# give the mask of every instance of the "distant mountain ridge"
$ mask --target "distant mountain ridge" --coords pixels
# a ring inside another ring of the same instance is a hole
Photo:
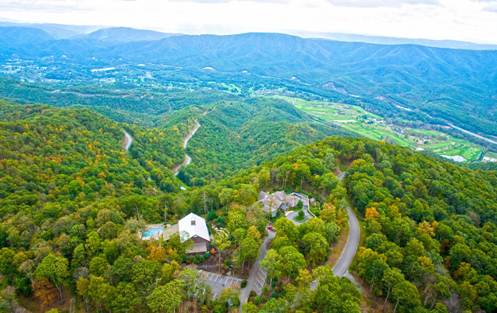
[[[449,121],[466,129],[479,133],[497,136],[497,106],[495,102],[497,91],[497,51],[484,51],[435,48],[412,44],[392,45],[334,41],[326,39],[308,39],[285,34],[269,33],[249,33],[233,35],[168,35],[160,40],[134,41],[142,35],[140,31],[124,29],[111,29],[72,39],[58,40],[41,36],[46,41],[5,40],[0,48],[0,57],[7,58],[11,56],[55,62],[63,61],[60,71],[67,69],[67,64],[71,64],[72,71],[55,77],[75,77],[75,72],[80,71],[85,78],[90,68],[113,68],[125,64],[149,64],[174,68],[190,79],[248,82],[254,83],[267,82],[299,89],[336,101],[360,105],[373,112],[392,117],[402,114],[417,114],[418,119],[427,120],[440,119]],[[33,30],[18,27],[18,31],[26,31],[26,35],[18,34],[18,38],[31,37]],[[173,72],[163,80],[176,79]],[[0,28],[0,38],[4,37],[5,28]],[[146,32],[153,37],[164,35]],[[411,111],[399,111],[399,107],[407,108]]]
[[[122,27],[113,27],[111,28],[103,28],[95,31],[85,36],[85,38],[107,42],[116,43],[121,43],[141,41],[154,41],[166,38],[176,34],[171,34],[148,30],[137,29]]]
[[[90,33],[90,32],[95,31],[103,27],[97,26],[75,25],[70,25],[47,23],[24,23],[4,22],[0,22],[0,27],[23,27],[39,29],[45,32],[51,36],[55,39],[66,39]]]
[[[319,38],[347,42],[357,42],[387,45],[418,45],[436,48],[441,48],[465,50],[497,50],[497,44],[485,44],[454,40],[437,40],[414,38],[404,38],[380,36],[372,36],[356,34],[336,33],[323,33],[303,32],[299,34],[307,38]]]
[[[87,37],[100,40],[116,42],[147,41],[159,40],[165,38],[181,34],[144,29],[127,27],[108,27],[92,25],[70,25],[50,23],[19,23],[8,21],[0,21],[0,27],[23,27],[41,29],[56,39],[66,39],[78,37]],[[485,44],[466,41],[454,40],[440,40],[417,38],[406,38],[345,33],[319,32],[295,31],[287,34],[310,39],[325,39],[344,42],[367,43],[385,45],[418,45],[435,48],[441,48],[467,50],[497,50],[497,43],[493,44]]]
[[[118,43],[140,41],[151,41],[158,40],[177,34],[166,33],[157,31],[124,27],[107,27],[95,26],[73,25],[43,23],[39,24],[18,23],[8,22],[0,22],[0,28],[6,27],[9,28],[27,28],[41,30],[54,39],[84,39],[97,40],[107,42]]]

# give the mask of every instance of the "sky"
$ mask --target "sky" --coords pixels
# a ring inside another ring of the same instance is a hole
[[[36,23],[52,23],[109,26],[122,26],[151,29],[167,32],[195,34],[213,33],[218,34],[228,34],[248,32],[319,33],[346,33],[408,38],[445,39],[497,44],[497,0],[0,0],[0,20]]]

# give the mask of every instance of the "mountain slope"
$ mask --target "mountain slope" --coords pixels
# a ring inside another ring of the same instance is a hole
[[[393,103],[413,109],[417,109],[438,118],[445,118],[470,128],[496,135],[494,122],[497,117],[497,109],[494,104],[493,95],[497,89],[495,74],[497,67],[497,51],[476,51],[441,49],[410,45],[391,46],[354,43],[344,43],[322,40],[307,40],[296,37],[274,34],[245,34],[233,36],[200,36],[196,37],[180,36],[141,46],[131,45],[125,47],[126,55],[119,53],[120,46],[113,53],[135,61],[157,57],[161,62],[199,69],[206,66],[212,67],[221,72],[240,72],[244,70],[256,75],[276,77],[283,80],[297,79],[303,84],[309,84],[321,89],[334,85],[342,88],[347,97],[359,96],[371,100],[376,98],[389,97]],[[376,108],[382,113],[391,108],[392,103],[381,103],[385,108]]]
[[[111,67],[133,64],[151,64],[151,74],[158,74],[156,80],[162,83],[173,81],[179,83],[234,82],[250,90],[255,87],[263,88],[267,85],[316,94],[334,101],[357,104],[382,115],[401,115],[407,118],[439,123],[447,120],[469,130],[493,136],[497,136],[497,108],[495,104],[495,94],[497,90],[497,51],[480,51],[445,49],[414,45],[381,45],[333,41],[321,39],[307,39],[281,34],[250,33],[230,36],[203,35],[199,36],[174,36],[152,41],[111,44],[86,38],[67,40],[52,40],[48,42],[29,44],[30,49],[20,49],[17,44],[6,42],[0,50],[3,55],[12,56],[12,51],[22,52],[19,57],[35,58],[51,69],[50,77],[80,79],[84,81],[91,78],[88,74],[89,69]],[[127,83],[129,67],[124,67],[120,77]],[[50,67],[59,62],[72,65],[58,68]],[[71,74],[65,72],[70,68]]]
[[[34,49],[38,49],[43,45],[54,40],[48,33],[38,29],[25,27],[15,27],[0,27],[0,61],[7,59],[16,54],[25,55],[31,54],[30,50]]]
[[[0,102],[0,149],[2,156],[0,167],[3,174],[0,180],[0,205],[3,216],[19,213],[23,208],[36,207],[42,210],[48,210],[54,205],[60,210],[66,210],[109,196],[120,196],[138,193],[156,193],[160,190],[168,191],[179,190],[179,183],[173,176],[170,170],[183,156],[180,146],[179,134],[166,137],[164,131],[142,129],[127,125],[119,125],[87,109],[55,109],[43,106],[20,106]],[[123,126],[135,137],[129,154],[123,149]]]
[[[196,118],[202,125],[190,141],[188,147],[188,153],[192,158],[192,163],[180,172],[179,177],[190,185],[200,185],[208,182],[213,179],[225,177],[243,168],[247,168],[268,160],[277,155],[285,153],[303,144],[307,144],[333,134],[352,135],[347,132],[336,127],[319,123],[309,117],[283,101],[261,99],[248,100],[244,102],[239,101],[229,102],[219,102],[208,107],[188,108],[184,111],[177,112],[166,118],[171,119],[171,123],[177,123],[177,116],[185,115],[188,119]]]
[[[235,157],[244,153],[237,146],[249,147],[258,155],[275,148],[264,140],[279,132],[265,133],[280,122],[290,120],[279,134],[286,134],[288,128],[309,122],[297,111],[271,103],[244,108],[241,104],[225,103],[208,109],[191,107],[185,116],[171,116],[162,129],[144,129],[114,122],[86,109],[57,109],[44,106],[22,106],[0,103],[0,266],[5,284],[11,286],[22,301],[31,300],[34,312],[45,311],[58,303],[57,289],[64,290],[65,299],[75,299],[75,306],[106,312],[149,312],[152,305],[150,295],[169,288],[181,295],[191,288],[204,288],[179,269],[178,263],[197,260],[187,258],[179,241],[138,241],[138,231],[143,230],[143,222],[175,221],[190,211],[205,215],[210,224],[227,229],[230,233],[228,253],[232,254],[237,267],[243,266],[241,251],[257,251],[268,221],[260,209],[253,205],[260,191],[302,192],[318,200],[312,210],[320,218],[298,227],[283,217],[274,224],[280,229],[270,248],[284,274],[273,276],[274,291],[248,304],[255,310],[273,312],[275,306],[288,313],[310,308],[320,313],[334,306],[338,312],[359,312],[359,295],[352,285],[331,275],[329,267],[318,267],[325,262],[329,247],[326,238],[336,239],[348,198],[359,213],[366,235],[353,269],[376,296],[384,297],[398,313],[422,312],[426,313],[470,311],[490,313],[496,311],[497,283],[497,239],[497,172],[472,171],[403,148],[369,140],[333,137],[305,146],[243,171],[232,177],[211,181],[207,186],[180,191],[167,166],[182,160],[183,153],[179,148],[183,132],[173,127],[184,118],[198,118],[205,127],[221,138],[210,146],[227,144]],[[208,294],[205,299],[181,297],[172,306],[189,305],[194,301],[212,311],[227,306],[224,298],[210,302]],[[135,138],[128,154],[122,147],[124,126]],[[323,245],[318,258],[309,258],[314,248],[310,239],[319,239]],[[230,137],[243,138],[247,130],[256,141],[252,143],[230,141]],[[341,171],[346,171],[344,186],[335,176]],[[301,138],[292,134],[284,138],[290,148],[292,138]],[[309,287],[314,278],[319,279],[316,291]],[[1,295],[0,303],[8,308],[8,300]],[[265,121],[269,128],[254,129]],[[204,139],[214,140],[214,135],[203,134]],[[55,267],[61,271],[50,272]]]
[[[295,191],[310,195],[324,204],[316,214],[324,219],[329,213],[328,209],[330,205],[340,211],[349,206],[343,197],[350,198],[359,215],[366,234],[354,262],[353,273],[358,275],[375,296],[386,298],[370,302],[372,311],[421,312],[494,312],[497,308],[497,267],[494,261],[497,257],[497,172],[473,171],[442,161],[431,158],[405,148],[363,139],[341,138],[328,138],[322,141],[302,147],[253,169],[245,171],[234,177],[192,192],[188,208],[202,208],[202,200],[217,209],[229,194],[237,194],[238,187],[246,191],[253,190],[255,199],[258,191],[277,190]],[[295,293],[283,292],[273,296],[281,302],[281,306],[292,306]],[[337,168],[346,171],[345,191],[335,176]],[[202,193],[209,195],[203,200]],[[388,307],[383,308],[384,301]]]

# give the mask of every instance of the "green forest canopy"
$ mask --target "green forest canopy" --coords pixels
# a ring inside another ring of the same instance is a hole
[[[188,300],[223,310],[228,294],[215,301],[190,296],[188,272],[180,271],[178,264],[184,261],[184,247],[175,239],[166,243],[142,242],[136,237],[144,222],[160,222],[165,209],[172,220],[192,211],[208,216],[209,221],[245,235],[230,239],[233,251],[242,251],[242,245],[253,246],[246,234],[263,234],[266,219],[250,209],[260,190],[302,191],[340,210],[348,197],[359,213],[366,231],[365,241],[356,258],[354,270],[372,289],[374,294],[383,297],[399,312],[448,312],[461,308],[472,312],[496,310],[497,279],[497,172],[470,170],[398,147],[370,140],[334,137],[300,148],[231,177],[182,192],[168,168],[182,159],[180,129],[169,128],[179,136],[162,136],[161,129],[143,129],[110,121],[91,111],[78,109],[56,109],[43,106],[18,106],[2,103],[0,107],[0,169],[2,173],[0,180],[0,271],[3,275],[2,284],[13,286],[18,296],[34,297],[46,307],[69,293],[76,296],[80,307],[107,312],[155,311]],[[344,282],[340,282],[318,269],[323,259],[319,245],[314,252],[285,244],[272,247],[278,255],[312,254],[308,265],[313,275],[321,275],[323,283],[317,290],[330,292],[330,297],[322,298],[298,283],[296,272],[287,272],[289,282],[298,289],[285,288],[260,303],[249,303],[249,307],[271,312],[271,308],[308,309],[330,312],[332,295],[342,292],[349,293],[349,302],[336,302],[337,307],[357,308],[358,297]],[[122,147],[124,126],[136,138],[128,154]],[[296,240],[303,243],[327,234],[308,234],[303,229]],[[306,305],[294,306],[292,292],[308,295]],[[347,172],[343,187],[335,177],[336,166]],[[176,295],[164,303],[159,301],[164,293]],[[317,212],[323,220],[329,213]]]

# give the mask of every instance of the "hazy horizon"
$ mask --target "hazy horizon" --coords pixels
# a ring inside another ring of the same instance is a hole
[[[220,35],[253,32],[272,32],[298,35],[331,33],[407,39],[452,40],[483,44],[497,44],[497,37],[493,30],[497,29],[497,0],[303,0],[272,0],[268,1],[254,0],[172,0],[161,2],[142,0],[90,0],[83,3],[75,0],[9,0],[0,2],[1,15],[0,20],[19,23],[57,24],[107,27],[127,27],[152,30],[170,33],[195,34],[216,34]]]
[[[184,32],[180,33],[166,32],[161,30],[148,28],[141,28],[118,25],[79,25],[75,24],[43,23],[33,23],[22,21],[17,21],[2,19],[0,17],[0,27],[7,25],[18,25],[28,27],[42,26],[45,25],[65,27],[73,27],[82,29],[78,34],[89,34],[99,30],[116,28],[152,31],[180,35],[192,36],[211,35],[222,36],[239,35],[251,33],[256,33],[279,34],[312,39],[312,38],[347,42],[360,42],[376,44],[396,45],[397,44],[411,44],[454,49],[489,49],[493,50],[497,47],[497,43],[484,43],[473,41],[450,39],[434,39],[415,37],[411,38],[407,37],[399,37],[379,35],[370,35],[358,33],[320,32],[291,31],[283,32],[262,32],[250,31],[244,32],[222,33],[207,32],[191,33]],[[73,36],[63,37],[64,38],[70,38]]]

